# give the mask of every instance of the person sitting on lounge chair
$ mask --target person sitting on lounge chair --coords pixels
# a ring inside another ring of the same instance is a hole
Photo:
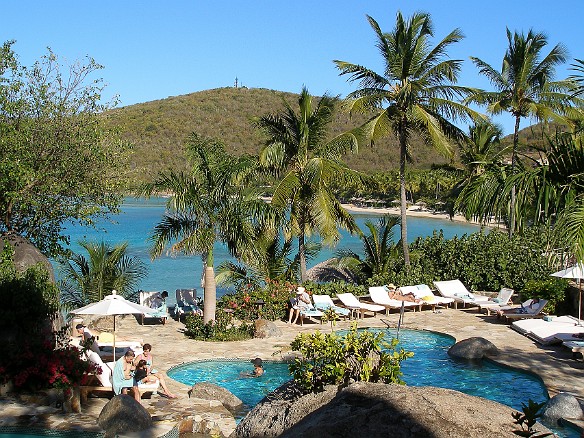
[[[522,303],[521,307],[509,309],[498,310],[497,313],[498,317],[511,314],[531,314],[536,312],[540,307],[541,303],[539,298],[534,298],[529,305],[524,307]]]
[[[297,321],[302,311],[311,307],[311,301],[309,296],[306,292],[304,287],[298,286],[295,297],[290,300],[291,307],[290,309],[288,323],[291,324],[296,324]],[[293,317],[295,319],[292,321]]]
[[[113,372],[112,385],[115,395],[123,394],[127,394],[128,389],[132,389],[135,400],[139,403],[141,403],[141,396],[138,388],[138,384],[134,378],[135,367],[134,364],[135,354],[133,350],[128,350],[125,355],[116,361]]]
[[[76,330],[79,336],[83,336],[80,345],[85,346],[89,349],[99,354],[100,352],[99,346],[95,336],[85,325],[81,324],[76,324]]]

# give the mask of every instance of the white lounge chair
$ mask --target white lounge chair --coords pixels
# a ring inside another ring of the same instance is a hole
[[[408,286],[403,286],[398,289],[404,294],[411,293],[416,298],[422,300],[423,305],[428,305],[432,307],[432,311],[438,305],[448,306],[456,301],[452,298],[447,298],[439,296],[434,295],[431,289],[425,284],[418,284],[420,285]]]
[[[197,304],[196,299],[197,296],[196,289],[176,289],[175,294],[176,300],[176,304],[175,308],[174,315],[178,320],[184,315],[191,313],[200,313],[200,310]]]
[[[457,280],[439,281],[434,281],[434,284],[440,295],[446,298],[451,298],[455,300],[454,304],[456,309],[458,303],[463,304],[463,307],[467,305],[474,305],[475,302],[484,302],[488,301],[489,297],[470,293],[460,280],[456,279]]]
[[[584,327],[578,324],[578,319],[570,316],[561,316],[559,317],[553,317],[548,320],[544,319],[524,319],[515,321],[510,325],[513,329],[543,345],[549,345],[577,339],[572,336],[575,334],[584,333]]]
[[[475,305],[479,306],[479,311],[486,310],[487,315],[490,315],[490,312],[499,310],[503,307],[508,306],[511,300],[514,290],[509,288],[501,288],[498,294],[495,298],[484,301],[475,301]]]
[[[376,316],[376,312],[380,312],[386,310],[385,307],[377,304],[373,304],[365,303],[360,301],[351,293],[344,293],[342,294],[338,294],[337,297],[342,302],[343,306],[351,311],[351,315],[352,317],[356,311],[359,317],[364,317],[364,313],[368,311],[373,313],[374,316]]]
[[[317,317],[320,318],[323,316],[323,312],[317,309],[316,309],[311,300],[311,302],[308,307],[301,308],[300,315],[300,322],[302,327],[303,323],[305,317],[309,318],[313,318]],[[321,325],[322,324],[322,320],[320,320]],[[309,297],[310,299],[310,294]]]
[[[344,318],[348,317],[350,314],[350,310],[342,307],[336,306],[329,295],[318,295],[314,294],[312,297],[314,302],[314,305],[316,309],[324,312],[329,309],[333,309],[333,311]]]
[[[389,298],[388,289],[384,286],[378,286],[376,287],[369,287],[369,293],[371,298],[374,303],[384,307],[387,315],[391,309],[400,309],[402,306],[402,303],[405,308],[410,308],[421,307],[421,303],[418,303],[409,301],[405,301],[394,299]]]
[[[164,325],[169,314],[168,313],[166,303],[162,300],[161,296],[161,292],[157,291],[145,292],[147,291],[140,291],[139,296],[139,304],[143,306],[152,308],[152,312],[146,314],[142,314],[142,326],[144,323],[144,318],[159,318]],[[156,305],[157,301],[158,302],[162,303],[158,306]]]
[[[540,318],[544,318],[543,310],[547,304],[549,300],[541,299],[536,303],[532,302],[526,306],[503,310],[502,316],[508,321],[513,321],[519,319]]]

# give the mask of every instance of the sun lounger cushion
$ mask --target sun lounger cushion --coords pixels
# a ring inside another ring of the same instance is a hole
[[[329,295],[316,295],[316,294],[312,296],[315,306],[317,310],[325,311],[332,308],[334,312],[342,316],[347,316],[350,314],[350,310],[334,305],[333,301]]]
[[[370,304],[361,302],[351,293],[345,293],[339,294],[337,296],[345,306],[365,310],[376,312],[380,312],[385,310],[385,307],[380,305],[374,304]]]

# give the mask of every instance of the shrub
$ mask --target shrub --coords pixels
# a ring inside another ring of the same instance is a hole
[[[218,311],[216,314],[216,319],[205,324],[202,316],[195,314],[188,314],[185,320],[185,334],[193,339],[209,341],[238,341],[252,338],[254,333],[254,329],[252,325],[241,323],[237,326],[231,312]]]
[[[267,319],[272,321],[286,318],[289,300],[296,286],[288,282],[283,282],[267,280],[265,288],[261,289],[255,290],[250,287],[245,287],[235,293],[225,295],[218,300],[217,308],[221,308],[233,310],[234,317],[243,321],[252,321],[261,318]],[[264,303],[261,306],[256,303],[260,300]]]
[[[551,313],[556,313],[556,307],[565,300],[565,292],[569,284],[567,280],[556,278],[549,278],[546,280],[529,280],[521,291],[522,300],[533,298],[539,298],[549,300],[545,310]]]
[[[357,331],[356,324],[353,324],[349,332],[344,336],[340,336],[334,333],[323,334],[319,331],[310,334],[304,333],[297,336],[291,344],[292,349],[300,353],[301,357],[295,359],[289,368],[297,385],[306,393],[323,391],[325,385],[346,385],[355,381],[398,383],[402,384],[400,362],[414,354],[397,348],[398,340],[392,339],[389,343],[384,341],[384,332]]]
[[[307,282],[303,284],[305,286],[306,290],[313,294],[328,295],[333,297],[341,293],[352,293],[356,296],[361,296],[367,294],[367,287],[360,285],[356,285],[340,281],[336,281],[332,282],[324,283]]]

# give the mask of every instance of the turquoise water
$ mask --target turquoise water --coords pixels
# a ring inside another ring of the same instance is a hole
[[[165,210],[165,200],[161,198],[154,198],[150,200],[127,198],[122,207],[122,214],[113,217],[113,222],[102,220],[98,222],[97,229],[71,225],[65,230],[71,236],[71,247],[74,252],[81,252],[77,242],[84,239],[93,240],[103,240],[112,244],[128,241],[129,245],[129,254],[138,257],[146,263],[149,269],[149,275],[139,284],[139,289],[148,290],[166,290],[170,292],[169,303],[174,304],[174,290],[181,288],[196,288],[200,290],[202,269],[202,262],[200,256],[166,255],[152,261],[149,255],[150,242],[148,240],[156,224],[160,221]],[[434,230],[442,229],[447,239],[456,235],[468,234],[478,231],[479,227],[464,223],[458,223],[440,219],[408,217],[408,240],[413,241],[416,237],[431,235]],[[337,249],[347,248],[362,254],[362,243],[358,238],[342,231],[342,238],[336,248],[324,248],[316,259],[309,262],[310,267],[333,256]],[[222,260],[231,259],[225,245],[216,244],[215,249],[215,261],[217,266]],[[358,225],[363,229],[367,219],[377,220],[379,216],[355,214]],[[395,238],[400,238],[398,229]],[[219,290],[218,295],[223,294]]]
[[[447,351],[455,340],[450,336],[426,331],[402,330],[400,334],[400,343],[403,348],[416,354],[402,363],[403,379],[409,386],[432,386],[452,389],[499,402],[519,410],[530,399],[539,402],[548,400],[547,391],[541,380],[536,376],[500,366],[490,361],[483,361],[473,364],[455,361],[447,355]],[[226,388],[242,400],[250,410],[268,393],[290,379],[287,364],[279,362],[266,361],[264,366],[265,372],[261,378],[242,378],[239,373],[250,371],[254,367],[247,361],[214,360],[186,364],[172,368],[168,373],[171,378],[188,385],[206,381]],[[395,330],[383,330],[388,338],[395,336]]]

